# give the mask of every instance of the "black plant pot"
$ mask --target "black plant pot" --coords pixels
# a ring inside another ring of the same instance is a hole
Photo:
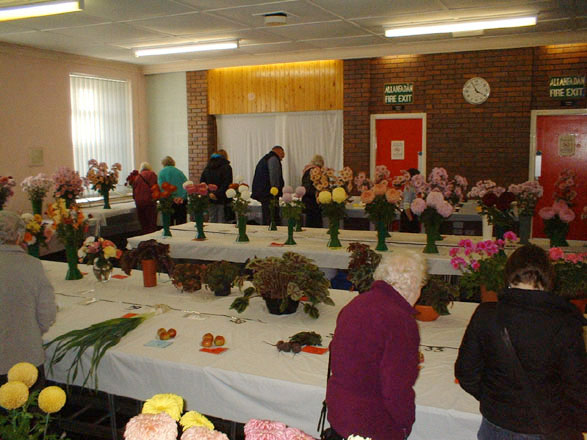
[[[214,290],[215,297],[216,296],[228,296],[231,292],[231,286],[229,285],[225,285],[227,286],[223,286],[216,290]]]
[[[284,311],[280,311],[280,307],[282,300],[275,298],[264,298],[265,302],[270,313],[278,315],[291,314],[295,313],[299,305],[299,301],[294,301],[288,298],[287,301],[287,305]]]

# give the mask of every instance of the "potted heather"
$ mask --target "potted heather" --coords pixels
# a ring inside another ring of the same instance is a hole
[[[322,271],[309,259],[301,255],[291,252],[287,252],[280,257],[255,258],[246,265],[246,269],[253,271],[252,282],[253,286],[246,289],[243,296],[238,298],[229,306],[241,314],[248,306],[251,298],[258,296],[264,299],[270,313],[275,314],[291,314],[297,310],[299,303],[303,304],[304,312],[313,318],[319,318],[319,311],[316,304],[323,303],[329,305],[335,305],[329,294],[329,282]]]
[[[152,287],[156,286],[156,273],[162,270],[166,272],[171,277],[173,273],[174,262],[169,255],[169,245],[160,243],[153,239],[141,241],[136,248],[124,252],[120,259],[121,269],[129,276],[133,268],[137,267],[140,262],[143,271],[144,287]]]
[[[360,294],[370,289],[373,282],[373,275],[382,258],[380,254],[374,251],[367,245],[357,242],[352,242],[347,249],[351,254],[348,269],[348,274],[347,278],[353,285],[353,290],[357,290]]]
[[[234,285],[236,280],[240,273],[240,269],[238,265],[227,261],[222,260],[207,265],[203,274],[203,281],[211,291],[213,291],[216,296],[226,296],[230,294],[231,289]]]

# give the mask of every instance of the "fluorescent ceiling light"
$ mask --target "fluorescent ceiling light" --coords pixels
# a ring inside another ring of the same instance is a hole
[[[238,41],[224,41],[224,42],[182,45],[172,46],[164,46],[152,48],[140,49],[134,49],[134,53],[135,57],[159,55],[195,52],[202,51],[221,50],[238,48]]]
[[[59,1],[52,1],[36,3],[30,3],[18,6],[0,8],[0,21],[6,21],[51,15],[81,11],[83,8],[83,0],[63,0]]]
[[[461,22],[446,24],[433,25],[388,29],[384,32],[386,37],[395,37],[430,34],[445,33],[467,32],[479,30],[490,29],[514,27],[531,26],[536,24],[536,16],[526,17],[502,19],[497,19],[469,22]]]

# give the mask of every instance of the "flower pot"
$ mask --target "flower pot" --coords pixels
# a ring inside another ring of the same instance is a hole
[[[481,302],[496,302],[498,301],[498,297],[496,292],[491,290],[487,290],[485,286],[481,284],[480,288],[481,294]]]
[[[283,244],[288,245],[296,245],[296,243],[293,237],[294,230],[296,222],[296,219],[292,217],[293,218],[288,218],[288,234],[286,242]]]
[[[488,216],[486,215],[482,215],[482,238],[484,241],[491,240],[493,236],[493,226],[489,222]]]
[[[375,250],[380,251],[386,251],[389,249],[388,248],[385,242],[387,235],[388,237],[387,230],[387,226],[384,221],[379,220],[381,221],[377,221],[376,228],[377,226],[377,244]]]
[[[172,235],[170,230],[171,218],[171,214],[169,213],[162,212],[163,233],[163,237],[171,237]]]
[[[247,219],[248,218],[244,215],[238,215],[237,221],[238,233],[236,241],[239,242],[249,242],[249,239],[246,233]]]
[[[415,305],[415,309],[417,310],[417,314],[415,316],[416,320],[427,322],[436,320],[439,316],[432,306],[420,305]]]
[[[155,259],[149,259],[147,260],[142,260],[141,263],[143,275],[144,287],[153,287],[157,285],[157,273],[156,269],[157,267]]]
[[[286,307],[284,311],[281,311],[280,308],[282,300],[279,298],[264,298],[266,304],[269,311],[269,313],[278,315],[291,314],[295,313],[299,305],[299,301],[294,301],[288,298],[287,300],[288,302]]]
[[[101,190],[100,193],[103,197],[104,205],[103,204],[103,209],[111,209],[111,207],[109,201],[109,190]]]
[[[97,280],[101,282],[106,282],[110,280],[113,270],[113,266],[111,262],[107,260],[96,259],[93,265],[93,272]]]
[[[529,244],[529,241],[531,233],[532,220],[532,216],[528,215],[519,215],[519,230],[520,244]]]
[[[206,237],[204,231],[204,221],[203,212],[199,211],[201,212],[196,212],[194,215],[195,225],[197,234],[195,239],[198,240],[203,241],[201,240],[206,240]]]
[[[585,314],[586,312],[587,302],[587,298],[579,298],[575,299],[571,299],[570,302],[572,303],[579,309],[580,313]]]
[[[214,295],[217,296],[228,296],[231,292],[231,288],[230,284],[223,286],[215,290],[214,291]]]
[[[35,199],[31,200],[33,214],[37,214],[41,215],[42,213],[43,198],[40,199]]]

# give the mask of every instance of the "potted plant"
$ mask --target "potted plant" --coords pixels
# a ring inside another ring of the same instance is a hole
[[[304,312],[314,318],[319,318],[319,311],[316,305],[322,303],[329,305],[335,305],[329,294],[329,282],[322,271],[309,259],[301,255],[291,252],[286,252],[280,257],[255,258],[248,263],[245,268],[253,271],[252,280],[253,287],[246,288],[243,297],[236,298],[230,307],[240,313],[248,307],[251,298],[259,296],[264,299],[270,312],[274,314],[289,314],[295,312],[300,302],[304,304]]]
[[[194,292],[201,289],[202,285],[202,278],[203,274],[206,269],[205,265],[190,263],[185,263],[181,264],[175,264],[172,275],[172,284],[177,288],[182,290],[182,292]]]
[[[236,279],[240,272],[239,266],[230,262],[222,260],[222,261],[213,262],[206,267],[203,276],[203,281],[211,291],[213,291],[216,296],[226,296],[230,294],[231,287],[234,285]]]
[[[583,253],[579,254],[565,254],[559,247],[554,247],[549,250],[549,256],[553,263],[556,276],[553,292],[558,295],[568,299],[576,305],[582,313],[585,313],[585,308],[587,304],[587,266],[586,262],[587,255]]]
[[[152,287],[156,285],[156,273],[163,270],[171,276],[173,272],[174,263],[169,254],[169,245],[160,243],[153,239],[139,242],[137,247],[131,250],[124,252],[120,260],[122,270],[129,276],[133,268],[137,267],[140,261],[142,268],[145,287]]]
[[[444,280],[442,276],[438,275],[433,275],[428,280],[427,284],[421,289],[421,293],[415,307],[418,312],[416,319],[423,321],[431,321],[437,319],[439,315],[449,315],[448,306],[459,297],[459,292],[458,287]]]
[[[348,274],[347,278],[353,285],[352,289],[362,293],[369,290],[373,282],[373,274],[381,260],[382,256],[373,250],[367,245],[357,242],[352,242],[347,249],[351,254],[348,269]]]

